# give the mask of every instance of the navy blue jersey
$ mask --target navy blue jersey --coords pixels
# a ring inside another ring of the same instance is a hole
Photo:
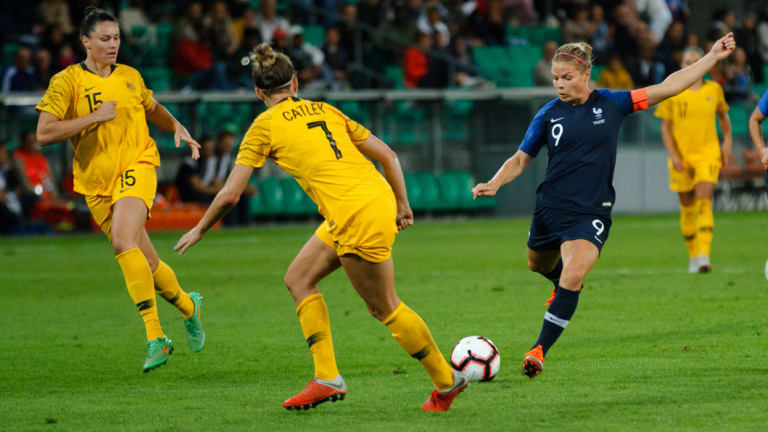
[[[630,113],[647,108],[647,98],[645,89],[630,91],[615,91],[602,89],[593,91],[585,103],[575,107],[558,99],[553,100],[541,108],[530,125],[519,149],[534,158],[545,144],[548,150],[548,164],[545,178],[537,190],[537,206],[542,206],[610,216],[615,200],[615,192],[612,184],[616,160],[618,132],[623,120]]]

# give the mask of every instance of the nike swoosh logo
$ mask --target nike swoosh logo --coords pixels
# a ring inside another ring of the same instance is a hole
[[[94,88],[96,87],[94,85],[93,87],[87,88],[86,87],[85,92],[87,92],[93,89]]]
[[[561,117],[556,119],[551,119],[551,123],[553,123],[563,119],[565,117]]]

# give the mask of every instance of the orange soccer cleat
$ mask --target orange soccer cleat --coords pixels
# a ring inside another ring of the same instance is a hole
[[[454,386],[443,392],[434,389],[430,396],[422,407],[422,410],[427,411],[448,411],[455,397],[469,386],[469,378],[464,372],[453,371],[454,381]]]
[[[333,402],[344,399],[346,395],[346,386],[340,374],[333,381],[318,380],[317,378],[313,378],[304,390],[300,393],[288,399],[283,403],[283,407],[289,410],[307,410],[327,401]]]
[[[523,367],[522,374],[527,376],[532,379],[542,372],[543,364],[545,361],[543,351],[541,345],[537,345],[526,354],[523,360]]]
[[[549,306],[555,298],[557,293],[557,287],[553,288],[551,296],[545,303],[545,307],[549,307]]]

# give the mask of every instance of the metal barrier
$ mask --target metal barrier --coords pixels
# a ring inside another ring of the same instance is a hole
[[[300,97],[327,101],[369,128],[397,151],[406,172],[424,172],[469,171],[478,180],[488,179],[506,158],[515,152],[531,120],[541,106],[556,96],[552,88],[516,88],[511,89],[433,90],[385,90],[300,92]],[[660,122],[650,110],[629,116],[624,122],[620,135],[619,164],[616,175],[617,189],[620,193],[617,210],[622,210],[621,184],[627,184],[628,202],[635,202],[623,210],[633,212],[675,210],[674,200],[663,199],[664,204],[659,207],[659,197],[643,190],[657,188],[659,177],[666,178],[666,166],[657,160],[664,160],[664,149],[661,143]],[[222,128],[232,129],[239,141],[256,115],[264,110],[264,105],[253,92],[171,92],[155,94],[156,98],[181,120],[197,139],[204,134],[214,135]],[[22,130],[34,130],[38,116],[33,108],[42,95],[17,93],[0,96],[0,138],[13,143]],[[535,201],[535,189],[546,169],[546,157],[539,157],[512,187],[503,189],[499,197],[498,213],[503,214],[520,214],[530,211]],[[187,153],[185,148],[178,150],[173,147],[171,135],[152,128],[151,133],[163,155],[163,166],[159,172],[160,181],[173,181],[178,164]],[[731,104],[735,154],[751,146],[746,122],[754,106],[747,104]],[[45,150],[51,160],[55,175],[62,176],[71,162],[71,149],[67,146],[54,146]],[[283,175],[269,163],[264,170],[266,176]],[[628,177],[627,171],[637,171]]]

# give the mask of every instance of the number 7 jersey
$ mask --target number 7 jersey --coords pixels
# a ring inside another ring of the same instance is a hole
[[[262,167],[268,158],[297,180],[300,186],[318,206],[320,212],[330,224],[343,224],[358,209],[392,189],[375,167],[357,148],[369,137],[370,131],[327,103],[289,97],[272,106],[256,118],[245,135],[239,149],[236,163],[256,168]]]
[[[54,115],[60,120],[71,120],[93,113],[103,102],[116,101],[114,119],[92,125],[69,138],[74,150],[73,174],[75,191],[88,196],[111,196],[119,175],[133,164],[139,162],[159,167],[160,161],[155,142],[149,135],[145,112],[154,106],[151,90],[147,89],[137,69],[124,65],[113,65],[110,76],[104,78],[88,70],[83,62],[68,67],[52,77],[48,88],[36,108]]]

